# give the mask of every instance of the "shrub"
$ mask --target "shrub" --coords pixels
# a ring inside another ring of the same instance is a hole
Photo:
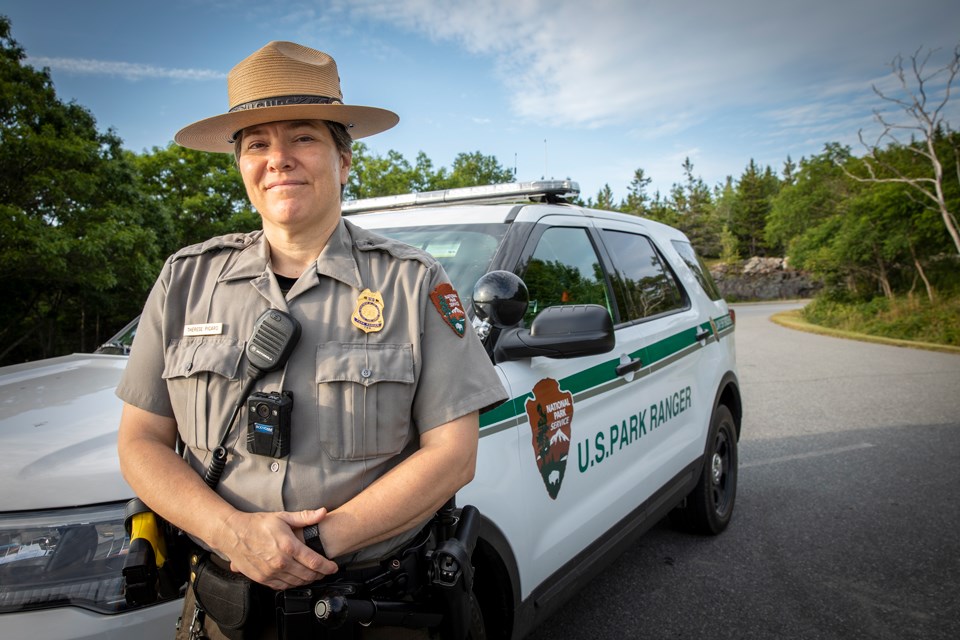
[[[825,298],[819,298],[810,303],[803,311],[803,317],[809,322],[825,327],[897,339],[960,346],[960,297],[941,299],[931,303],[924,297],[914,295],[891,300],[881,297],[864,302],[843,302]]]

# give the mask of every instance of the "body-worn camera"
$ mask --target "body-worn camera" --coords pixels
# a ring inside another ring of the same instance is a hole
[[[286,457],[290,451],[291,419],[293,400],[292,392],[284,391],[282,392],[253,392],[247,398],[248,421],[247,430],[247,448],[250,453],[276,458]]]

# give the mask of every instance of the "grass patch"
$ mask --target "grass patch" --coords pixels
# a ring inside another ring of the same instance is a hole
[[[840,302],[824,299],[816,299],[806,306],[800,314],[803,320],[815,325],[846,332],[851,332],[891,339],[960,347],[960,297],[938,300],[932,303],[925,299],[915,297],[890,300],[882,297],[862,303]]]

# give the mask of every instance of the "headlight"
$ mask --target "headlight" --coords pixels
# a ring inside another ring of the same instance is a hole
[[[73,605],[105,613],[118,613],[128,608],[123,595],[123,580],[121,572],[129,543],[124,527],[124,503],[105,506],[10,514],[0,514],[0,613]]]

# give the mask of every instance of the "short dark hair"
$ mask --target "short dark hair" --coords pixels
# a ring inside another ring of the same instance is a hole
[[[352,139],[346,126],[338,122],[329,121],[323,120],[331,134],[337,149],[342,153],[348,154],[352,153]]]
[[[352,139],[346,126],[338,122],[328,121],[324,120],[323,122],[327,127],[335,144],[336,149],[342,154],[352,156]],[[344,193],[346,188],[346,184],[341,184],[341,189],[340,196],[342,202]]]

